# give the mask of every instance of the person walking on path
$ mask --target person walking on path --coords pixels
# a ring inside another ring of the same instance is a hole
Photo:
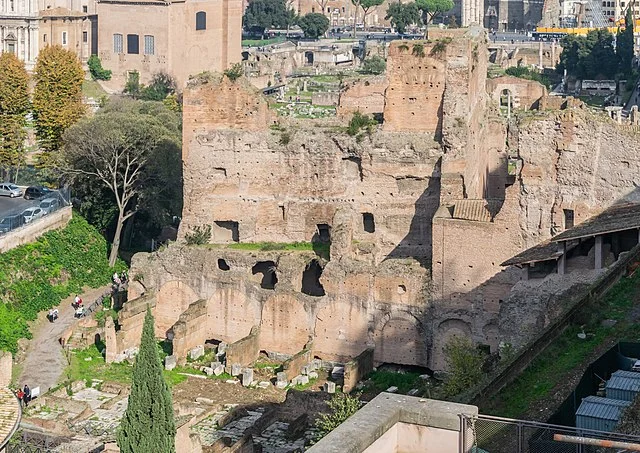
[[[25,384],[23,390],[24,395],[23,397],[25,409],[28,405],[31,399],[31,391],[28,385],[26,384]]]
[[[19,400],[19,402],[22,408],[24,405],[24,393],[20,387],[16,393],[16,395]]]

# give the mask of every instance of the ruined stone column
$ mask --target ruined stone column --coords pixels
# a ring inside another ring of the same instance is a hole
[[[105,355],[105,359],[106,363],[114,362],[117,354],[117,350],[116,335],[115,326],[113,320],[111,316],[106,316],[105,323],[104,331]]]

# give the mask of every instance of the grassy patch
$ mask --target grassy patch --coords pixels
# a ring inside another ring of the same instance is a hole
[[[114,269],[109,267],[107,257],[107,243],[97,230],[88,224],[84,219],[74,212],[73,217],[64,229],[47,232],[36,241],[20,246],[0,255],[0,349],[16,352],[18,339],[26,337],[31,338],[27,322],[36,319],[39,312],[57,305],[65,298],[74,293],[80,293],[84,286],[96,288],[109,283]],[[122,261],[118,261],[114,271],[120,272],[127,267]]]
[[[487,407],[480,408],[486,413],[515,418],[521,415],[531,407],[547,399],[552,390],[566,379],[567,374],[590,358],[595,350],[609,339],[637,341],[640,335],[635,324],[629,321],[629,312],[634,308],[634,301],[640,294],[640,271],[633,276],[621,280],[589,311],[590,319],[586,320],[584,330],[587,334],[587,340],[581,340],[577,336],[583,329],[578,326],[571,326],[532,362],[530,366],[512,383],[495,396]],[[603,327],[600,322],[606,319],[614,319],[618,321],[613,327]]]
[[[407,373],[400,373],[388,371],[374,371],[368,376],[376,390],[381,391],[385,391],[390,387],[394,386],[398,388],[399,393],[406,393],[410,390],[421,386],[420,378],[418,373],[409,372]]]
[[[286,37],[282,36],[278,36],[272,39],[258,40],[253,40],[249,39],[240,41],[243,47],[254,46],[264,46],[274,44],[281,43],[286,41]]]
[[[578,98],[584,102],[586,104],[593,107],[603,108],[604,106],[605,97],[601,96],[580,95],[582,96],[578,96]]]
[[[86,349],[73,351],[71,357],[70,364],[65,373],[66,376],[69,381],[84,381],[89,382],[93,379],[101,379],[126,384],[131,384],[132,366],[125,362],[107,364],[95,345]]]
[[[238,243],[230,244],[228,248],[239,250],[273,251],[313,251],[313,244],[309,242],[277,243],[273,242],[257,242],[255,243]]]
[[[295,390],[302,391],[306,390],[311,387],[314,386],[317,381],[317,379],[310,379],[308,383],[306,384],[298,384],[293,387]]]
[[[85,97],[96,99],[96,100],[109,95],[100,85],[97,81],[91,80],[84,80],[82,87],[82,92]]]

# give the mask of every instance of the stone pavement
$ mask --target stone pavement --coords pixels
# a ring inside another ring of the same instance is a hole
[[[41,395],[57,384],[67,364],[62,348],[58,340],[65,331],[78,320],[74,316],[72,304],[75,294],[64,299],[58,307],[59,317],[54,323],[50,323],[46,317],[46,312],[40,313],[39,320],[28,348],[22,371],[17,384],[22,388],[26,383],[32,389],[39,387]],[[99,297],[111,289],[111,285],[93,289],[88,289],[81,296],[85,306],[89,306]]]
[[[10,389],[6,388],[2,388],[0,391],[0,448],[4,443],[10,434],[11,435],[14,429],[19,422],[21,413],[18,400]]]

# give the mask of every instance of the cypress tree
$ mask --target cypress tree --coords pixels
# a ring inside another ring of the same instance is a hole
[[[633,1],[628,5],[625,17],[625,29],[618,31],[616,43],[616,49],[620,59],[620,70],[625,75],[629,75],[632,70],[632,62],[634,54],[634,29],[633,6]]]
[[[120,428],[117,434],[117,443],[122,453],[174,453],[176,429],[171,394],[162,374],[162,368],[155,340],[154,329],[154,320],[148,307],[142,334],[140,349],[133,368],[133,381],[127,409],[121,422]]]

